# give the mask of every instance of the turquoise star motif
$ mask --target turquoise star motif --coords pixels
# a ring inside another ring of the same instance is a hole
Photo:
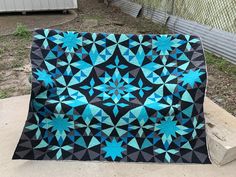
[[[77,36],[79,35],[79,34],[75,32],[71,31],[67,31],[69,32],[63,32],[63,36],[59,35],[53,36],[57,39],[53,41],[57,44],[62,44],[62,48],[65,48],[65,52],[75,53],[74,52],[76,51],[73,49],[78,49],[78,46],[82,46],[82,37]]]
[[[193,88],[196,82],[197,83],[202,83],[201,78],[200,80],[200,76],[201,76],[206,73],[200,71],[202,70],[199,69],[197,70],[190,70],[188,73],[184,74],[183,73],[183,78],[180,79],[183,81],[183,86],[186,85],[188,85],[192,87]]]
[[[58,114],[59,115],[55,115],[57,116],[49,122],[50,126],[51,124],[53,128],[52,127],[52,131],[59,131],[57,132],[61,133],[65,131],[69,131],[70,129],[68,128],[74,128],[74,124],[73,121],[69,121],[69,119],[68,118],[64,118],[64,115]]]
[[[176,48],[179,47],[181,44],[181,40],[177,39],[172,39],[172,36],[164,35],[159,35],[161,36],[157,36],[156,39],[153,40],[153,46],[154,50],[156,47],[156,51],[161,53],[159,54],[162,55],[169,55],[169,51],[171,51],[173,46],[174,47]]]
[[[174,121],[174,116],[168,116],[165,120],[161,121],[155,125],[154,131],[159,131],[159,134],[162,135],[162,140],[165,145],[169,145],[172,141],[172,137],[176,137],[178,135],[176,134],[183,135],[184,135],[188,133],[188,128],[182,125],[177,125],[177,121]]]
[[[38,77],[37,80],[40,81],[44,81],[42,82],[46,85],[44,86],[53,86],[54,82],[52,78],[52,75],[50,74],[48,74],[46,70],[42,70],[42,71],[38,69],[36,70],[38,71],[34,72]]]
[[[176,125],[177,123],[177,121],[172,121],[169,117],[168,119],[164,121],[160,121],[162,122],[156,126],[156,130],[160,130],[161,131],[158,133],[163,134],[167,137],[172,136],[176,137],[176,132],[178,129]]]
[[[130,93],[139,89],[139,88],[134,86],[131,84],[130,84],[134,79],[128,77],[128,74],[122,77],[118,69],[116,69],[112,76],[109,76],[109,74],[107,72],[105,77],[101,77],[100,80],[105,83],[101,85],[95,87],[95,89],[102,91],[103,89],[106,94],[103,93],[98,96],[103,97],[105,100],[110,97],[108,96],[107,95],[107,94],[111,96],[112,100],[117,104],[122,98],[122,97],[128,101],[129,101],[130,98],[135,97]]]
[[[112,98],[112,102],[102,103],[106,106],[114,106],[113,112],[115,116],[117,115],[118,111],[118,106],[123,107],[127,106],[127,104],[125,103],[120,103],[120,100],[123,99],[127,101],[130,101],[131,98],[135,98],[133,94],[130,92],[133,92],[139,89],[140,88],[133,86],[135,85],[130,84],[134,79],[135,78],[130,78],[129,74],[126,74],[126,75],[122,77],[120,73],[118,68],[116,68],[112,76],[111,76],[107,73],[105,73],[105,75],[106,76],[98,78],[104,83],[93,88],[99,91],[103,91],[102,93],[97,96],[100,97],[105,101],[111,98]]]
[[[111,157],[113,161],[118,157],[122,158],[123,156],[122,157],[122,152],[126,151],[124,150],[126,149],[122,147],[122,141],[118,142],[117,142],[115,138],[111,141],[113,142],[106,141],[106,146],[101,149],[106,152],[105,158]]]
[[[42,122],[41,125],[41,127],[47,130],[51,128],[52,128],[51,130],[52,132],[56,132],[55,135],[56,139],[57,139],[59,144],[62,144],[64,140],[66,137],[66,132],[68,132],[71,130],[69,129],[74,129],[74,121],[69,121],[69,118],[65,118],[65,115],[63,114],[54,114],[54,117],[53,115],[52,119],[45,118]]]

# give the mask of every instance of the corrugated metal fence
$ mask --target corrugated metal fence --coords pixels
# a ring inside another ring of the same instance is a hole
[[[133,0],[131,1],[137,2],[146,6],[152,9],[155,9],[161,11],[167,12],[168,14],[180,17],[184,19],[194,21],[203,24],[225,31],[229,32],[236,33],[236,0]]]
[[[171,5],[172,0],[155,0],[160,2],[159,7],[143,5],[143,15],[148,18],[155,22],[159,23],[163,25],[167,25],[168,29],[174,33],[182,33],[199,35],[203,39],[204,48],[213,53],[220,56],[225,58],[232,63],[236,64],[236,33],[224,31],[209,25],[202,24],[198,22],[185,19],[180,16],[175,15],[170,13],[174,11],[174,4]],[[128,2],[129,0],[114,0],[117,1],[122,1],[124,6],[131,6],[128,8],[132,9],[132,4],[126,3],[125,5],[125,1]],[[143,0],[132,0],[135,1],[145,1]],[[152,2],[151,0],[147,0],[148,2]],[[126,13],[130,13],[128,10]],[[168,4],[168,6],[164,5]],[[236,10],[235,13],[236,16]],[[187,1],[189,0],[184,0]],[[212,0],[207,0],[210,1]]]
[[[115,0],[114,2],[113,0],[113,5],[119,7],[124,13],[128,13],[130,15],[134,17],[137,17],[139,14],[142,8],[142,6],[136,3],[130,2],[132,1],[122,0]]]

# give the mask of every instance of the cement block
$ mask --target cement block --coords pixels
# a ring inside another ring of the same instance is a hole
[[[204,107],[205,109],[206,122],[207,136],[208,149],[211,160],[218,165],[224,165],[234,160],[236,160],[236,117],[235,117],[216,104],[208,98],[206,98]]]

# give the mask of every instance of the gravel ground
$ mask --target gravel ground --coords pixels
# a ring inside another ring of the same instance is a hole
[[[58,29],[65,30],[85,31],[94,32],[121,33],[169,33],[166,29],[143,18],[138,18],[136,19],[122,13],[121,13],[119,9],[113,7],[107,8],[104,4],[96,2],[98,0],[80,0],[80,3],[78,12],[78,17],[74,20],[66,24],[53,27]],[[0,37],[0,98],[26,94],[30,93],[30,85],[28,82],[28,76],[30,72],[29,57],[29,53],[31,41],[31,37],[25,38],[11,35],[9,36]],[[227,73],[216,68],[214,62],[208,64],[209,82],[207,92],[207,96],[233,114],[236,115],[236,74]],[[211,59],[215,57],[211,55]]]

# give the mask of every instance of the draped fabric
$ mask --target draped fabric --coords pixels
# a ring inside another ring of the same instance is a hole
[[[32,83],[32,89],[28,117],[21,137],[12,159],[50,160],[83,160],[142,162],[191,163],[210,163],[207,152],[205,126],[203,107],[206,83],[206,71],[203,50],[200,39],[196,36],[179,34],[171,35],[143,35],[127,34],[81,33],[70,31],[65,32],[56,30],[40,29],[35,31],[31,54],[32,72],[33,76]]]

